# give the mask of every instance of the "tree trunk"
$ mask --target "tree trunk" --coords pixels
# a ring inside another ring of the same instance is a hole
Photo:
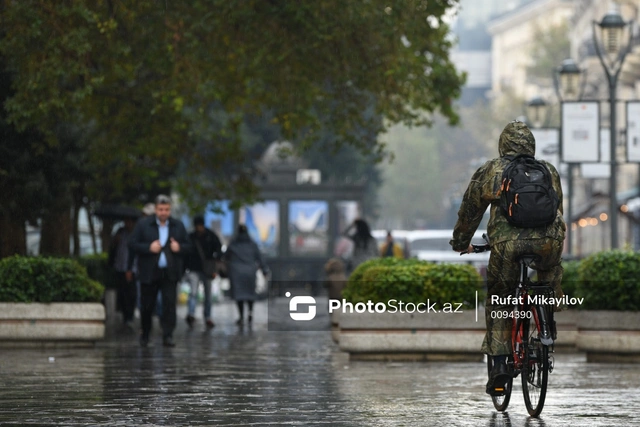
[[[98,253],[96,238],[95,232],[95,228],[93,216],[91,213],[90,207],[89,205],[85,205],[86,213],[87,211],[88,224],[91,237],[91,241],[92,245],[93,253],[96,254]]]
[[[25,221],[11,216],[7,214],[0,214],[0,258],[8,257],[15,254],[20,255],[27,255],[26,240],[26,234]]]
[[[80,257],[80,242],[79,219],[79,214],[81,205],[75,203],[73,208],[72,223],[73,248],[73,253],[74,257]]]
[[[102,248],[102,253],[108,253],[111,245],[112,233],[115,222],[114,219],[104,218],[102,220],[102,227],[100,232]]]
[[[42,218],[41,228],[40,255],[70,256],[70,239],[72,228],[71,211],[71,207],[67,205],[66,209],[51,212]]]

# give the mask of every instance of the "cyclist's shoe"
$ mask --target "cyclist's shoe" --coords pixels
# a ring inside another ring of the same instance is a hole
[[[504,395],[506,391],[506,386],[508,382],[512,377],[509,373],[507,367],[505,363],[497,363],[492,369],[490,374],[489,379],[486,385],[486,393],[493,396],[497,396]]]

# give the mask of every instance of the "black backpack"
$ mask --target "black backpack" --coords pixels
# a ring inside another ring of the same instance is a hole
[[[544,226],[551,224],[555,220],[559,204],[559,198],[553,186],[551,173],[545,164],[528,155],[519,155],[517,156],[505,156],[510,161],[504,169],[502,176],[500,204],[503,211],[509,223],[516,227],[529,228]]]

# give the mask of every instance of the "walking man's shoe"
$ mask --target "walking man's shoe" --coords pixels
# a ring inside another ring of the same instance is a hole
[[[168,347],[175,347],[176,344],[175,343],[172,337],[168,336],[163,338],[163,346]]]
[[[149,342],[149,338],[143,335],[141,335],[139,339],[139,343],[141,347],[147,347]]]
[[[207,329],[213,329],[215,326],[214,322],[210,319],[206,319],[206,325]]]
[[[194,324],[195,320],[194,316],[189,315],[186,317],[186,321],[190,329],[192,329]]]

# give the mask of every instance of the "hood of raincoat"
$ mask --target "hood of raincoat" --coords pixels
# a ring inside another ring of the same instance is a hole
[[[513,156],[523,154],[534,156],[535,154],[535,140],[533,135],[525,123],[518,121],[513,121],[506,125],[499,138],[499,154],[501,157],[508,156]]]

